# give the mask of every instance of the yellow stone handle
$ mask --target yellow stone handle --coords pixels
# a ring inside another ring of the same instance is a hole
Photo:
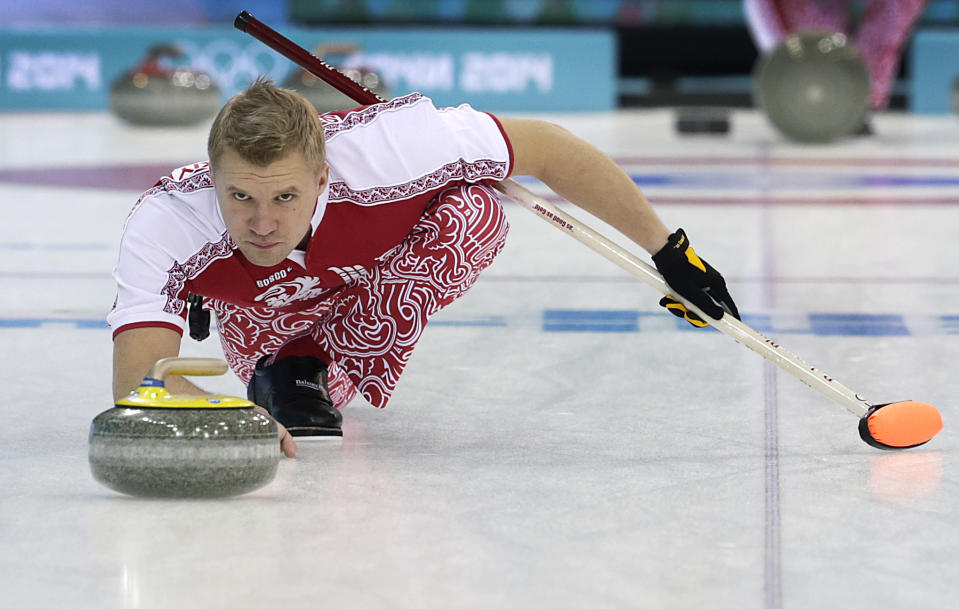
[[[215,358],[175,357],[159,359],[148,372],[147,377],[162,382],[167,375],[200,376],[212,376],[224,374],[228,369],[227,363],[223,360]]]

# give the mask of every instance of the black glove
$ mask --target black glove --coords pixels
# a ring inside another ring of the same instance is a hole
[[[651,258],[669,286],[679,294],[693,303],[709,316],[716,320],[721,319],[725,312],[740,320],[740,315],[726,287],[725,279],[704,260],[698,257],[689,244],[689,240],[682,229],[678,229],[675,233],[671,234],[666,245]],[[674,299],[667,296],[660,300],[659,304],[678,317],[683,317],[694,326],[701,327],[709,324]]]

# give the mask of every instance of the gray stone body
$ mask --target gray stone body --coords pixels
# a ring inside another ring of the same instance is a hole
[[[128,73],[120,76],[112,84],[110,94],[110,108],[115,115],[127,122],[136,125],[161,126],[191,125],[212,118],[219,110],[223,102],[220,90],[207,75],[187,70],[179,70],[171,74]]]
[[[354,109],[360,104],[310,73],[300,71],[291,74],[283,84],[285,88],[293,89],[310,101],[317,111],[321,113]],[[369,70],[356,68],[339,70],[351,79],[365,87],[382,99],[388,100],[391,96],[389,88],[378,73]]]
[[[771,124],[790,139],[800,142],[825,143],[849,135],[861,125],[868,109],[870,81],[867,68],[858,50],[843,34],[812,33],[788,35],[771,53],[762,57],[757,63],[754,75],[756,104],[764,111]]]
[[[98,415],[91,424],[89,438],[89,462],[94,479],[114,490],[136,496],[198,498],[225,497],[249,492],[268,484],[275,476],[280,456],[278,428],[274,420],[252,408],[140,408],[117,406]]]

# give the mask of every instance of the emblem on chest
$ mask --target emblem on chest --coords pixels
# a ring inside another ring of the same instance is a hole
[[[316,299],[322,295],[328,290],[320,286],[321,281],[319,277],[301,276],[286,282],[274,284],[253,299],[273,308],[281,308],[297,301]],[[279,270],[274,275],[285,272]]]

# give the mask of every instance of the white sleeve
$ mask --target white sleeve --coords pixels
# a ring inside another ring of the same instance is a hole
[[[172,326],[182,332],[185,325],[185,289],[177,290],[177,283],[171,280],[171,273],[175,273],[177,261],[172,253],[168,251],[158,242],[157,236],[171,224],[161,217],[162,208],[147,201],[138,206],[128,220],[121,239],[118,260],[114,273],[117,286],[116,304],[106,319],[115,333],[127,326]]]
[[[505,179],[511,171],[512,153],[508,139],[496,119],[465,104],[452,108],[437,109],[430,99],[418,94],[410,95],[348,114],[337,123],[326,126],[329,163],[334,174],[341,177],[355,191],[407,184],[419,178],[435,176],[435,187],[448,180],[464,180],[470,182]]]

